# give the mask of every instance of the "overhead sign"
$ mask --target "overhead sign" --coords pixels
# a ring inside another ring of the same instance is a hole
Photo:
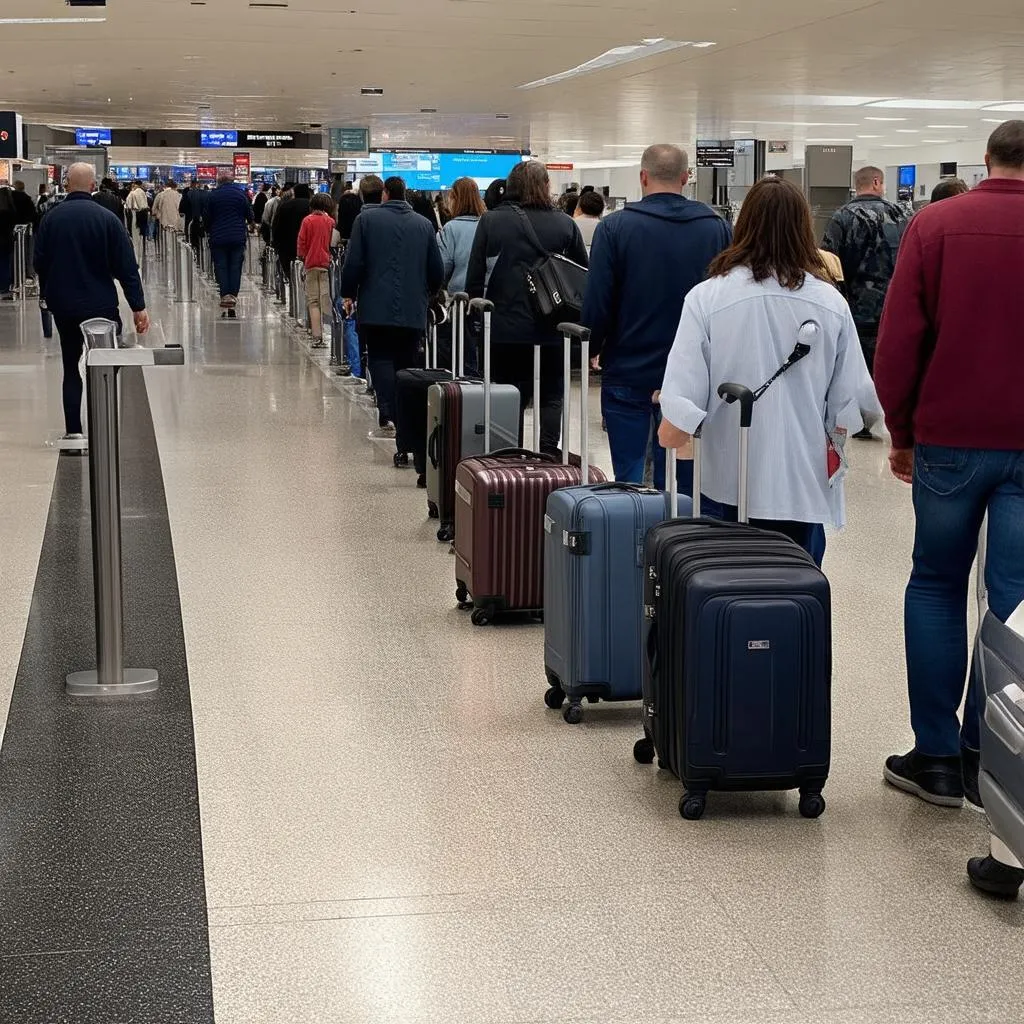
[[[333,159],[347,157],[368,157],[370,149],[370,131],[368,127],[341,127],[329,129],[329,158]]]
[[[572,171],[574,168],[574,164],[570,162],[558,162],[554,163],[546,163],[545,166],[548,171]]]
[[[238,145],[238,134],[237,130],[209,131],[204,130],[199,132],[200,140],[200,146],[206,148],[216,148],[233,147]]]
[[[771,154],[788,154],[789,152],[790,145],[788,141],[780,140],[769,140],[767,143],[767,152]]]
[[[241,138],[235,142],[250,148],[295,148],[297,144],[297,137],[296,133],[283,132],[279,133],[251,132],[240,132]]]
[[[703,167],[732,168],[735,162],[735,142],[731,140],[698,140],[696,146],[696,166]]]
[[[235,152],[233,162],[234,178],[236,182],[247,183],[250,181],[250,174],[251,166],[249,152]]]
[[[218,172],[217,165],[202,164],[198,164],[196,168],[196,180],[203,182],[212,182],[217,180]]]
[[[0,157],[18,159],[23,158],[22,139],[22,119],[20,115],[12,111],[0,111]]]
[[[112,141],[112,130],[109,128],[78,128],[75,130],[76,140],[76,145],[88,147],[110,145]]]

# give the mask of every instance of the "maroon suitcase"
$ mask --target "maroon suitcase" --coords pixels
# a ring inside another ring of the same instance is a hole
[[[543,571],[544,521],[547,498],[555,489],[579,485],[586,476],[590,483],[602,483],[606,476],[596,467],[583,468],[580,459],[563,453],[562,459],[521,449],[507,449],[462,461],[456,470],[455,491],[456,498],[455,519],[456,595],[460,608],[473,608],[472,622],[484,626],[501,613],[513,611],[542,612],[544,588]],[[569,443],[570,337],[565,337],[565,391],[563,401],[563,447]],[[587,421],[588,363],[585,344],[582,377],[582,412],[583,434],[581,451],[587,452]],[[490,313],[494,306],[488,300],[473,300],[472,307],[484,310],[485,360],[489,360]],[[535,349],[535,395],[539,395],[539,348]],[[539,449],[539,417],[534,413],[534,446]],[[485,382],[490,380],[490,365],[484,367]]]

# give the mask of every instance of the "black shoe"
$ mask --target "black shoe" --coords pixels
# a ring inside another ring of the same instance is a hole
[[[425,474],[419,474],[417,478],[416,484],[417,488],[424,489],[426,488],[426,479]]]
[[[869,428],[865,428],[852,435],[854,439],[863,440],[875,440],[875,437]]]
[[[917,796],[923,800],[938,806],[954,808],[962,808],[964,791],[960,756],[932,757],[919,754],[915,748],[905,755],[893,755],[887,759],[883,773],[885,780],[895,787]]]
[[[970,882],[976,889],[999,898],[1012,900],[1017,898],[1021,885],[1024,884],[1024,870],[1003,863],[990,856],[971,858],[968,863],[967,871]]]
[[[409,458],[407,453],[400,452],[396,452],[393,458],[393,463],[396,468],[404,468],[409,466]]]
[[[979,784],[980,752],[963,746],[961,750],[962,770],[962,779],[965,802],[970,809],[980,813],[984,813],[984,808],[980,794]]]

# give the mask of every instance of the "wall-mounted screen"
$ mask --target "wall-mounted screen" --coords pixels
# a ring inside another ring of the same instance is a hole
[[[211,131],[203,130],[199,132],[200,140],[200,146],[206,148],[211,148],[234,147],[238,145],[238,130]]]
[[[511,170],[523,157],[517,152],[432,150],[417,151],[395,150],[376,150],[368,158],[353,160],[356,175],[377,174],[384,178],[399,176],[404,179],[408,188],[424,191],[436,191],[449,188],[460,177],[472,177],[481,189],[485,189],[494,179],[507,177]]]
[[[916,165],[903,165],[898,167],[898,184],[900,188],[914,188],[916,184]]]
[[[77,146],[95,146],[110,145],[112,140],[112,130],[109,128],[76,128],[75,133]]]

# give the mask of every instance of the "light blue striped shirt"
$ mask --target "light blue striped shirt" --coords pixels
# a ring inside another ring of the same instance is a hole
[[[673,425],[692,434],[702,422],[702,492],[718,502],[737,505],[739,406],[727,406],[716,394],[720,383],[735,382],[756,389],[784,363],[796,345],[801,325],[810,320],[817,325],[810,353],[773,384],[755,405],[749,444],[749,505],[751,518],[845,525],[845,498],[842,480],[830,486],[827,473],[826,432],[840,426],[852,433],[880,419],[881,409],[868,373],[852,316],[845,300],[834,287],[809,275],[799,290],[783,289],[774,278],[757,284],[746,267],[699,284],[688,294],[667,366],[661,397],[662,412]]]

